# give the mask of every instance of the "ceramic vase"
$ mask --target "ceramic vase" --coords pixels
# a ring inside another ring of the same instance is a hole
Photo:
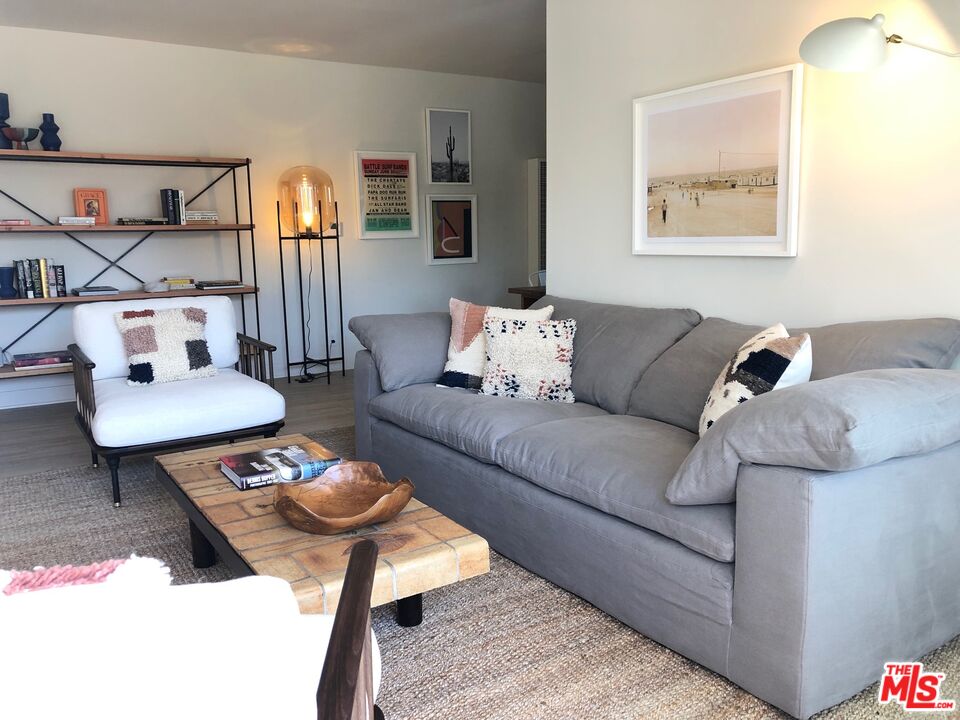
[[[6,122],[9,117],[9,104],[8,95],[4,93],[0,93],[0,130],[9,126],[10,125]],[[2,132],[0,132],[0,149],[13,149],[12,141],[4,136]]]
[[[61,147],[62,142],[58,135],[59,127],[54,120],[54,115],[51,113],[43,113],[42,117],[43,121],[39,127],[41,134],[40,142],[44,151],[59,151]]]
[[[6,267],[0,267],[0,299],[9,299],[17,297],[18,294],[14,286],[15,268],[8,266]]]

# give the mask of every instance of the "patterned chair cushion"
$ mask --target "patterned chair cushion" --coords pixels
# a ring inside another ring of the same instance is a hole
[[[123,346],[129,365],[128,385],[145,385],[214,376],[218,370],[213,364],[205,335],[207,315],[203,309],[191,307],[161,310],[148,309],[138,310],[126,310],[115,314],[115,319],[122,338]]]

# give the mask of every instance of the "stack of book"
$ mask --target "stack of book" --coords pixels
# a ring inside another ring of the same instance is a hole
[[[99,295],[116,295],[119,293],[118,289],[112,286],[86,286],[78,288],[73,288],[71,291],[73,295],[81,297]]]
[[[54,264],[52,260],[47,258],[15,260],[18,297],[29,299],[67,297],[64,266]]]
[[[196,283],[194,279],[186,276],[165,276],[160,281],[168,284],[170,290],[187,290],[196,288]]]
[[[219,215],[217,211],[205,210],[186,210],[184,215],[186,224],[191,225],[213,225],[219,223]]]
[[[236,288],[242,287],[243,283],[238,280],[204,280],[196,282],[196,288],[203,290],[210,290]]]
[[[186,213],[184,195],[183,191],[178,189],[163,189],[160,191],[161,199],[161,209],[169,225],[181,225],[186,224]]]
[[[0,219],[0,226],[27,226],[31,225],[31,221],[27,219],[17,219]]]
[[[116,225],[135,226],[160,225],[165,225],[169,223],[168,219],[165,217],[151,217],[147,218],[133,217],[121,217],[116,220]]]
[[[69,351],[65,350],[35,353],[17,354],[13,355],[13,365],[15,371],[22,371],[40,367],[49,368],[51,369],[68,367],[72,365],[72,357]]]
[[[328,468],[341,463],[341,459],[316,442],[219,457],[220,469],[241,491],[280,483],[305,481],[321,476]]]

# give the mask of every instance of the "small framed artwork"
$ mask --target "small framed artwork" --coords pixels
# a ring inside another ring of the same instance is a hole
[[[416,154],[404,152],[366,151],[355,151],[354,156],[357,187],[357,199],[359,238],[364,239],[389,238],[419,238],[419,226]]]
[[[430,174],[430,184],[446,184],[469,185],[473,182],[471,147],[471,111],[433,108],[426,108],[426,123],[428,166]]]
[[[102,189],[86,188],[75,188],[74,192],[75,212],[77,216],[84,217],[94,217],[96,225],[109,224],[109,214],[108,210],[106,190]]]
[[[633,254],[654,255],[797,256],[800,139],[803,66],[799,64],[750,74],[634,100],[633,213]]]
[[[477,195],[426,195],[426,212],[428,219],[426,238],[427,256],[428,264],[434,265],[468,263],[478,263],[477,202]]]

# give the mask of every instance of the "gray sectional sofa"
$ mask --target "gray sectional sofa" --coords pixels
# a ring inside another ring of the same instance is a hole
[[[419,498],[488,539],[495,550],[796,717],[804,718],[848,697],[879,679],[884,661],[916,659],[960,632],[960,374],[952,370],[960,353],[960,322],[949,318],[842,324],[810,329],[814,358],[812,383],[763,395],[729,412],[698,443],[697,422],[710,387],[726,361],[758,328],[682,310],[612,306],[547,296],[537,304],[554,304],[554,319],[577,319],[573,373],[574,405],[491,397],[434,385],[444,366],[451,325],[447,313],[355,317],[349,325],[366,349],[357,354],[354,383],[358,458],[379,462],[389,477],[411,476]],[[690,472],[723,470],[736,502],[677,506],[666,499],[666,487],[684,462]]]

